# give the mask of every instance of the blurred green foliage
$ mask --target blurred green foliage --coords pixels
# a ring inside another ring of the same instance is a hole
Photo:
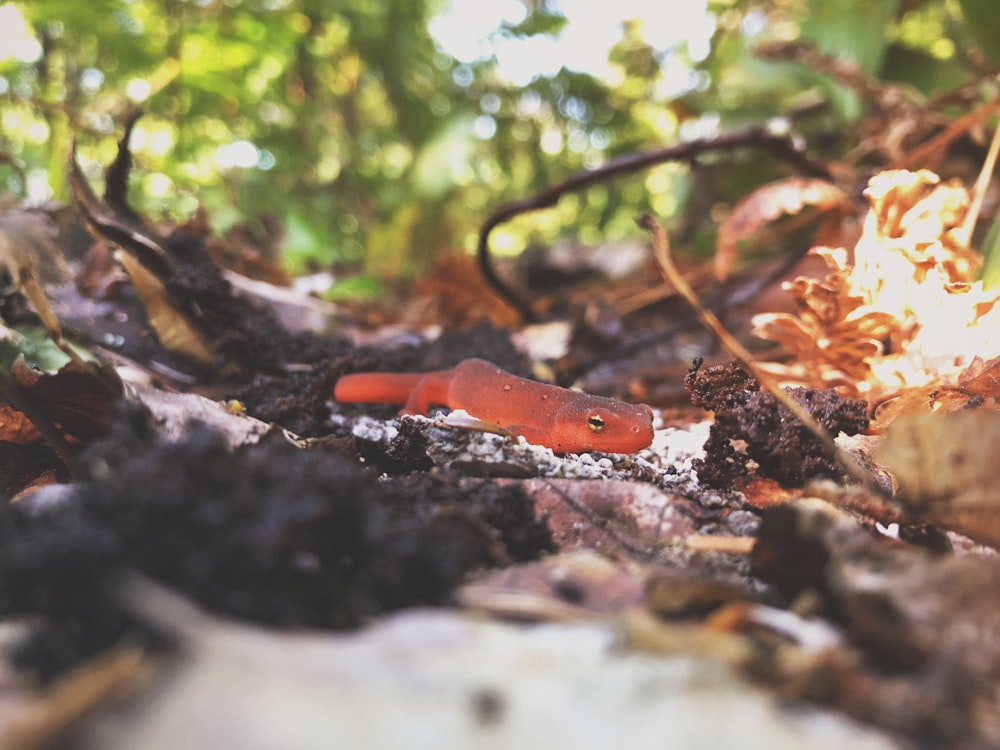
[[[285,226],[285,259],[293,272],[341,263],[356,264],[374,277],[413,274],[444,250],[473,247],[477,227],[494,207],[618,155],[786,115],[808,100],[827,104],[794,125],[831,157],[854,144],[843,133],[860,112],[857,98],[819,72],[753,57],[752,47],[765,40],[810,39],[822,50],[853,59],[872,77],[889,76],[927,94],[963,80],[971,37],[961,20],[973,0],[712,0],[708,5],[716,24],[709,48],[695,55],[685,43],[660,51],[647,44],[642,23],[627,23],[610,55],[612,75],[607,81],[566,67],[519,87],[502,78],[492,58],[465,64],[440,51],[428,30],[428,21],[448,8],[445,0],[36,0],[0,5],[1,22],[21,15],[30,27],[21,52],[0,49],[0,154],[24,166],[23,171],[0,164],[0,185],[23,195],[47,185],[52,196],[65,199],[65,165],[72,135],[80,142],[81,156],[95,180],[112,156],[121,121],[134,105],[146,110],[130,142],[137,157],[132,198],[141,211],[182,220],[203,207],[217,228],[274,216]],[[684,166],[675,163],[565,197],[556,208],[512,223],[493,237],[496,248],[512,252],[570,230],[588,242],[631,234],[636,213],[677,214],[707,200]],[[734,199],[780,172],[763,154],[729,155],[711,200]],[[567,21],[556,4],[535,0],[523,21],[496,31],[508,36],[558,35]]]

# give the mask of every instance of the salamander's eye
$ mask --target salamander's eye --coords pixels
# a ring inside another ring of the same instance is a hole
[[[588,416],[587,423],[588,427],[592,432],[599,433],[605,429],[606,423],[603,417],[598,414],[592,414]]]

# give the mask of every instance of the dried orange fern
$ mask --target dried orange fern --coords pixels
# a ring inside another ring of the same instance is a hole
[[[757,336],[782,343],[794,357],[792,364],[771,367],[779,376],[818,387],[835,385],[851,395],[877,397],[906,386],[925,385],[958,372],[977,355],[1000,355],[1000,293],[984,291],[976,277],[981,257],[965,244],[963,226],[970,206],[969,192],[957,181],[943,182],[930,171],[896,170],[874,175],[864,195],[871,205],[851,261],[845,248],[815,248],[811,251],[825,259],[830,271],[823,280],[802,277],[784,286],[796,302],[797,313],[758,315],[754,320]]]

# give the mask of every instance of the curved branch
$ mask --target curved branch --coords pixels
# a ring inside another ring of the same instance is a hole
[[[803,174],[832,181],[832,176],[825,166],[809,158],[786,136],[774,134],[763,126],[692,141],[652,151],[626,154],[594,169],[584,170],[529,197],[516,200],[503,205],[488,218],[480,230],[477,252],[477,258],[483,276],[496,292],[516,310],[525,322],[537,322],[538,316],[530,304],[509,284],[498,276],[491,260],[489,237],[495,228],[518,215],[554,206],[564,194],[585,188],[616,176],[637,172],[668,161],[694,161],[699,155],[712,151],[751,147],[767,150],[780,159],[792,164]]]

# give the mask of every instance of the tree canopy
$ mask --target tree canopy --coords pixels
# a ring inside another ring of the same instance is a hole
[[[505,80],[493,54],[463,62],[445,52],[430,33],[430,22],[449,8],[437,0],[300,0],[207,0],[203,2],[38,0],[0,5],[10,39],[0,57],[1,184],[14,194],[65,198],[65,168],[72,137],[77,139],[83,160],[94,168],[109,161],[124,118],[137,106],[146,112],[131,138],[137,162],[132,193],[141,211],[184,219],[203,207],[217,228],[274,219],[285,229],[285,260],[292,271],[352,262],[376,277],[415,273],[441,251],[473,247],[476,228],[494,206],[626,153],[777,118],[832,159],[855,140],[842,138],[866,106],[861,94],[829,71],[758,53],[761,44],[799,40],[850,64],[867,80],[904,82],[914,97],[928,97],[969,80],[1000,46],[978,20],[986,5],[982,0],[830,0],[779,2],[712,0],[701,10],[711,24],[704,49],[682,41],[662,50],[652,45],[649,21],[625,21],[604,77],[566,67],[526,82]],[[632,217],[643,211],[672,216],[705,196],[685,165],[669,164],[564,197],[553,210],[518,221],[497,238],[498,247],[512,251],[570,230],[587,242],[633,233]],[[747,154],[714,178],[711,201],[737,197],[781,171],[763,155]],[[568,18],[557,2],[527,2],[522,20],[497,28],[492,39],[558,37]]]

